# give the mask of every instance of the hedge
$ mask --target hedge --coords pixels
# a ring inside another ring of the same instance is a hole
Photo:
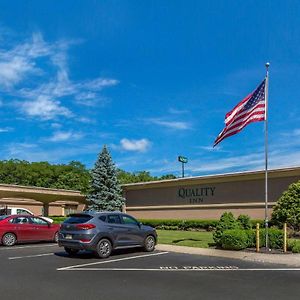
[[[214,230],[216,227],[219,221],[217,220],[185,220],[163,219],[140,219],[139,221],[143,223],[144,225],[148,225],[153,227],[157,229],[174,230]]]

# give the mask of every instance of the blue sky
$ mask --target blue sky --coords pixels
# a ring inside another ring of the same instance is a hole
[[[1,140],[0,159],[18,158],[33,161],[48,161],[52,163],[66,163],[72,160],[79,160],[89,168],[93,166],[97,155],[104,144],[108,145],[117,166],[127,171],[148,171],[155,176],[170,173],[180,175],[181,168],[177,160],[178,154],[190,158],[186,168],[187,175],[198,175],[264,169],[264,141],[263,122],[250,124],[241,133],[226,139],[216,148],[212,148],[214,140],[223,127],[225,113],[230,110],[259,84],[265,75],[265,62],[270,61],[269,120],[269,156],[271,168],[300,166],[300,2],[296,1],[133,1],[122,0],[118,1],[26,1],[2,0],[0,4],[0,136]]]

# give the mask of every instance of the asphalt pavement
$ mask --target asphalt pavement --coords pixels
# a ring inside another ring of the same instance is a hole
[[[9,248],[0,246],[0,294],[3,299],[108,299],[173,299],[299,299],[300,291],[300,268],[277,264],[260,263],[237,259],[164,251],[157,251],[148,253],[136,250],[116,251],[109,259],[97,259],[89,252],[82,252],[73,257],[69,257],[64,251],[55,244],[42,244],[19,245]]]

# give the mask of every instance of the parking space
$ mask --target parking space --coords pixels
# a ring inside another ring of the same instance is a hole
[[[72,297],[76,299],[130,299],[134,298],[153,299],[195,299],[212,297],[226,299],[253,299],[253,293],[260,295],[256,299],[266,296],[280,299],[280,295],[285,295],[285,299],[297,299],[299,292],[300,269],[266,264],[248,262],[241,260],[156,251],[148,253],[136,249],[117,251],[108,259],[99,259],[94,257],[92,253],[82,252],[73,257],[68,256],[64,251],[55,244],[44,243],[29,245],[20,245],[8,248],[0,246],[0,291],[5,293],[7,299],[15,299],[21,297],[28,299],[34,299],[42,297],[46,299],[68,299]],[[265,289],[269,284],[273,289]],[[289,293],[285,293],[288,287]]]

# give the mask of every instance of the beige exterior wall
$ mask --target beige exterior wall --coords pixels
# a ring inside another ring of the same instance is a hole
[[[218,219],[224,211],[231,211],[237,216],[240,214],[246,214],[253,218],[264,219],[265,187],[265,183],[264,172],[245,172],[233,174],[187,178],[148,183],[131,184],[123,186],[124,194],[126,201],[126,211],[136,217],[141,219],[145,218],[162,219],[160,218],[173,219]],[[290,184],[300,180],[300,168],[273,170],[269,172],[268,189],[269,215],[271,215],[272,207]]]
[[[236,218],[241,214],[245,214],[250,216],[254,219],[264,219],[264,208],[229,208],[231,207],[225,208],[219,209],[213,208],[209,209],[191,209],[183,210],[179,209],[167,210],[149,210],[145,211],[137,210],[133,210],[127,209],[127,213],[133,216],[138,219],[219,219],[224,211],[231,211]],[[269,217],[270,217],[272,210],[271,208],[269,211]]]

